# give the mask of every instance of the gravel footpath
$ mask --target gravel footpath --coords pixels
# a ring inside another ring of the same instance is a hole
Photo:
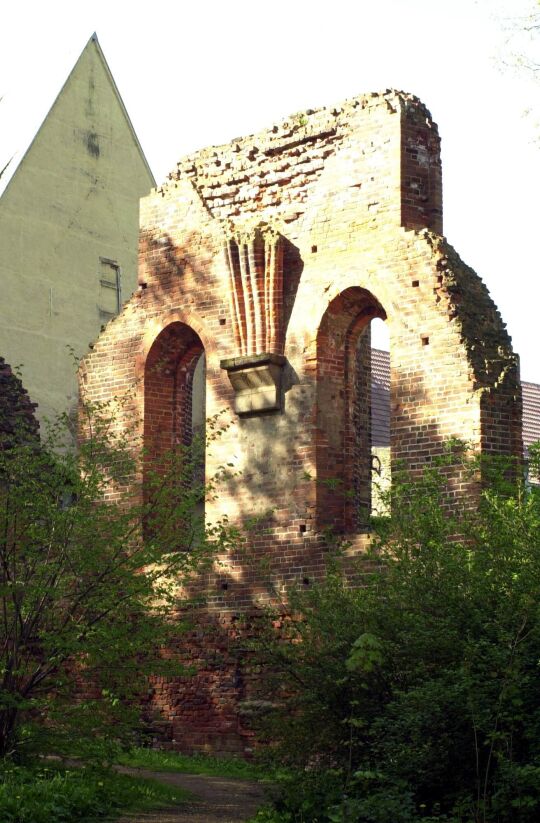
[[[156,772],[143,769],[121,767],[117,769],[123,773],[157,780],[193,793],[194,798],[186,801],[179,807],[159,811],[134,813],[128,816],[123,816],[118,823],[236,823],[249,820],[265,801],[265,789],[257,782],[238,779],[165,772]]]

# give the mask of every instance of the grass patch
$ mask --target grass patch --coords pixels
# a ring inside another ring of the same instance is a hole
[[[292,823],[292,818],[289,814],[285,812],[282,814],[270,806],[266,806],[259,810],[258,813],[247,823]]]
[[[64,768],[56,765],[16,766],[10,763],[0,764],[0,820],[4,823],[71,823],[78,821],[111,820],[127,811],[161,808],[177,805],[189,797],[188,793],[178,788],[164,785],[152,780],[118,774],[112,771],[87,768]]]
[[[200,754],[189,756],[174,752],[135,747],[119,754],[115,761],[122,765],[147,769],[155,771],[179,772],[212,776],[262,780],[270,776],[259,767],[236,757],[219,758]]]

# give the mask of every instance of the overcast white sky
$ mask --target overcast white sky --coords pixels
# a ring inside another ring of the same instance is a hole
[[[540,267],[535,241],[540,232],[540,128],[523,112],[532,107],[540,118],[540,82],[501,68],[501,58],[509,53],[507,18],[525,17],[535,6],[535,0],[341,0],[319,4],[314,0],[245,0],[109,1],[20,0],[2,6],[0,42],[0,158],[25,148],[46,113],[89,37],[95,30],[155,176],[159,184],[182,155],[211,144],[219,144],[266,127],[292,113],[337,102],[360,93],[393,87],[417,94],[430,109],[442,135],[445,233],[463,259],[481,274],[508,325],[516,349],[521,355],[523,379],[540,383],[539,333]],[[536,43],[520,42],[540,64],[540,35]]]

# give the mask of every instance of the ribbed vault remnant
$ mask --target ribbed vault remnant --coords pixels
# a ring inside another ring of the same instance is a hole
[[[225,255],[229,276],[230,309],[235,339],[239,355],[246,356],[264,353],[282,354],[283,350],[282,308],[283,296],[283,243],[280,234],[270,226],[259,226],[251,230],[239,231],[228,237],[225,243]]]

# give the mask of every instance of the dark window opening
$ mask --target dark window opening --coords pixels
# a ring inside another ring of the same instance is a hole
[[[99,299],[98,306],[100,317],[105,320],[111,319],[119,313],[122,305],[121,288],[121,269],[117,262],[100,256],[99,263]]]

